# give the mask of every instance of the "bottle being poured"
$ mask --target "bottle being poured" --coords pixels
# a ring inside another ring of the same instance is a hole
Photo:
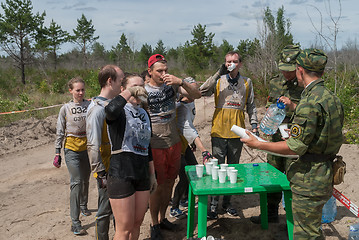
[[[276,104],[271,104],[267,110],[265,115],[262,120],[260,124],[260,128],[264,134],[271,135],[273,135],[278,129],[278,128],[284,119],[286,115],[285,109],[285,105],[283,102],[279,102],[279,100],[277,100]]]

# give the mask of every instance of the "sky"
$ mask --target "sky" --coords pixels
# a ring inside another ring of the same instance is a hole
[[[340,13],[339,8],[341,1],[341,16],[338,22],[337,44],[339,49],[351,42],[355,42],[359,35],[359,12],[357,8],[357,0],[278,0],[274,1],[266,0],[243,1],[237,0],[151,0],[45,0],[32,0],[33,13],[46,11],[45,25],[48,26],[52,19],[65,30],[72,34],[77,25],[77,21],[83,13],[87,19],[91,19],[96,30],[95,35],[100,37],[97,41],[103,44],[107,50],[118,43],[122,32],[126,35],[130,47],[134,49],[140,49],[142,45],[146,43],[154,47],[160,39],[166,47],[176,47],[193,38],[191,32],[197,24],[205,25],[207,33],[214,33],[214,43],[219,46],[224,39],[237,48],[240,40],[260,38],[260,33],[263,32],[262,23],[263,9],[269,7],[275,17],[279,8],[283,5],[285,12],[285,18],[290,19],[291,25],[290,30],[294,37],[294,41],[300,43],[303,49],[319,42],[315,29],[322,28],[325,35],[332,38],[332,33],[329,28],[334,26],[333,20],[337,19]],[[73,44],[63,44],[61,51],[68,51],[75,47]],[[4,13],[1,7],[0,13]],[[3,4],[6,1],[0,0]]]

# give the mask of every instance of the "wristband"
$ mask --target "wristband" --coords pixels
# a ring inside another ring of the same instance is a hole
[[[182,79],[182,81],[180,85],[178,86],[183,86],[184,82],[184,79]]]

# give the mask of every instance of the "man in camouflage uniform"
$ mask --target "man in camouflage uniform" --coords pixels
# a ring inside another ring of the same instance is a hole
[[[259,142],[255,137],[251,136],[246,139],[242,139],[249,147],[284,154],[298,154],[300,157],[290,163],[287,169],[287,177],[291,184],[292,196],[292,205],[294,221],[294,239],[325,239],[320,228],[321,222],[322,208],[332,194],[333,186],[333,160],[341,147],[343,140],[342,130],[344,117],[343,107],[338,98],[324,86],[324,82],[321,78],[327,61],[327,57],[321,50],[315,49],[307,49],[300,52],[296,60],[297,65],[296,69],[296,73],[299,84],[304,85],[305,88],[301,96],[301,100],[296,107],[291,129],[291,135],[288,140],[279,142]]]
[[[304,88],[298,85],[298,81],[296,77],[296,59],[300,51],[299,45],[288,45],[282,50],[279,62],[278,67],[282,74],[274,76],[270,81],[269,95],[267,100],[266,109],[272,104],[275,104],[280,97],[286,103],[292,102],[297,106]],[[278,207],[281,200],[281,193],[268,194],[268,222],[279,222],[278,215]],[[285,172],[286,166],[287,158],[267,154],[267,162],[282,172]],[[294,112],[287,105],[286,110],[286,116],[282,123],[287,123],[289,128],[291,123],[291,118]],[[282,137],[279,130],[272,136],[272,142],[282,141]],[[253,223],[260,224],[261,220],[260,216],[254,216],[250,218]]]

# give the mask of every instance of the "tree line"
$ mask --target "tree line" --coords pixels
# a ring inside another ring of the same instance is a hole
[[[240,52],[244,59],[256,56],[262,59],[262,63],[268,60],[268,65],[262,69],[275,70],[274,63],[281,48],[288,44],[293,43],[293,37],[290,31],[290,21],[284,18],[284,6],[279,9],[276,17],[269,8],[265,8],[263,21],[266,27],[263,39],[245,40],[240,40],[237,46],[232,46],[226,39],[217,47],[213,41],[215,34],[206,32],[206,25],[196,24],[191,32],[193,39],[186,41],[184,45],[173,48],[166,48],[162,40],[158,40],[157,44],[153,47],[145,42],[139,50],[131,48],[126,35],[122,33],[119,42],[109,50],[105,49],[104,45],[97,41],[99,37],[95,34],[96,30],[91,20],[83,14],[77,20],[77,27],[70,33],[62,29],[60,25],[52,19],[48,27],[44,25],[46,12],[34,13],[31,0],[7,0],[0,5],[5,13],[0,14],[0,35],[1,47],[8,55],[2,59],[10,61],[20,70],[22,83],[26,84],[26,67],[30,65],[36,65],[42,68],[55,70],[59,67],[64,68],[83,68],[87,69],[97,67],[104,63],[114,63],[129,71],[135,69],[145,68],[147,59],[154,53],[159,53],[165,56],[174,67],[190,75],[194,75],[202,70],[216,68],[223,62],[224,56],[229,50],[236,50]],[[67,53],[58,55],[62,44],[71,42],[77,47]],[[260,75],[267,75],[266,72]]]
[[[70,33],[63,30],[61,26],[52,19],[48,27],[44,25],[46,13],[34,13],[31,0],[7,0],[1,4],[4,13],[0,15],[0,46],[8,55],[0,57],[0,111],[21,110],[36,102],[38,106],[45,106],[51,102],[54,104],[58,103],[66,91],[65,86],[67,81],[74,76],[82,76],[86,82],[88,96],[93,96],[98,93],[97,72],[99,67],[111,63],[118,65],[126,72],[140,72],[147,69],[147,60],[153,53],[159,53],[165,56],[172,73],[178,76],[193,76],[198,82],[203,81],[216,70],[224,61],[224,56],[228,51],[235,50],[241,54],[244,62],[241,72],[253,80],[256,99],[264,103],[268,92],[268,82],[273,75],[278,74],[278,68],[277,64],[280,53],[284,46],[290,44],[298,44],[291,33],[291,20],[285,17],[285,11],[283,5],[274,14],[269,7],[263,9],[262,21],[258,25],[258,38],[241,40],[234,46],[224,39],[220,45],[214,44],[213,40],[215,33],[207,32],[206,25],[196,24],[191,31],[192,39],[188,40],[182,45],[170,48],[166,48],[163,41],[159,39],[155,46],[144,43],[139,50],[134,48],[132,43],[123,32],[117,44],[108,50],[99,42],[94,23],[83,14],[77,20],[77,27]],[[330,21],[320,21],[319,27],[312,22],[314,28],[317,33],[316,43],[311,46],[326,50],[329,60],[324,77],[326,86],[336,93],[343,103],[345,110],[345,119],[348,130],[346,137],[351,142],[359,143],[359,84],[358,77],[359,51],[356,41],[348,40],[344,47],[338,51],[336,42],[339,32],[341,14],[328,13]],[[68,52],[59,55],[59,50],[64,43],[71,43],[76,47]],[[322,29],[328,29],[332,32],[325,34]],[[20,87],[17,83],[19,78],[23,84]],[[325,15],[319,12],[319,8],[315,8],[321,17]],[[20,71],[13,71],[14,66]],[[331,0],[323,0],[329,4]],[[37,92],[34,97],[34,87]],[[33,99],[38,95],[39,100]],[[340,0],[338,0],[340,10]]]

